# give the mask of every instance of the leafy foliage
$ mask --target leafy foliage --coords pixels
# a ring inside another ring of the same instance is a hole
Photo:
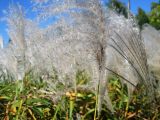
[[[145,24],[149,23],[149,19],[145,12],[146,11],[144,11],[140,8],[138,8],[138,13],[136,17],[138,21],[138,23],[141,29],[143,28],[141,27]]]
[[[118,13],[124,15],[127,19],[128,16],[128,12],[127,8],[123,3],[118,0],[109,0],[107,4],[108,7],[114,10]]]
[[[52,99],[54,92],[46,92],[48,91],[42,92],[45,87],[45,81],[41,82],[34,82],[29,78],[33,77],[26,75],[24,81],[24,88],[21,92],[18,86],[21,81],[17,82],[4,82],[0,84],[0,111],[1,111],[0,115],[0,119],[6,119],[25,120],[23,119],[32,120],[55,120],[59,119],[63,120],[70,119],[79,119],[86,120],[94,119],[94,115],[96,100],[96,95],[90,91],[87,91],[82,89],[77,90],[77,94],[72,90],[66,92],[56,104]],[[137,87],[132,98],[129,100],[126,87],[123,87],[118,77],[114,76],[109,78],[109,83],[107,87],[109,88],[109,94],[111,98],[115,111],[112,115],[105,104],[103,104],[102,109],[102,113],[99,119],[113,119],[117,120],[130,119],[158,119],[160,116],[159,112],[160,106],[157,102],[156,109],[152,109],[150,105],[146,102],[146,98],[140,94],[143,92],[143,87]],[[82,74],[77,74],[77,79],[84,78]],[[81,80],[83,83],[83,79]]]
[[[152,2],[151,5],[151,10],[150,12],[146,14],[144,10],[142,8],[138,8],[138,12],[136,16],[136,18],[138,22],[138,24],[142,30],[142,26],[147,23],[148,24],[152,25],[154,27],[158,30],[160,29],[160,16],[159,16],[160,14],[159,13],[160,9],[159,5],[160,7],[160,2],[156,3],[158,2]],[[119,14],[121,14],[125,16],[126,18],[128,17],[127,13],[128,11],[126,5],[121,2],[122,1],[114,0],[109,0],[107,4],[108,7],[114,10]]]
[[[152,9],[149,16],[150,22],[151,25],[157,29],[160,29],[160,11],[159,13],[160,9],[160,4],[158,3],[152,3],[152,8],[151,6]]]

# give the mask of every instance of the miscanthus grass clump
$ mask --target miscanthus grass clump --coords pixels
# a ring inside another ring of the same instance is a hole
[[[106,8],[100,0],[49,0],[41,1],[33,0],[33,10],[38,14],[35,20],[26,19],[26,11],[18,4],[14,5],[10,5],[8,9],[5,13],[6,16],[4,20],[6,20],[8,26],[8,30],[11,40],[8,47],[1,50],[2,54],[0,54],[1,59],[0,61],[0,65],[3,76],[11,76],[12,80],[17,80],[17,87],[15,101],[25,89],[25,85],[29,80],[33,82],[39,81],[40,82],[45,81],[46,87],[40,90],[51,97],[49,98],[57,104],[65,95],[69,97],[69,109],[66,113],[70,119],[73,119],[73,115],[75,106],[74,103],[78,96],[79,91],[86,91],[85,95],[90,93],[94,102],[90,105],[95,107],[87,112],[94,112],[92,117],[95,119],[100,118],[103,111],[103,105],[107,107],[113,115],[116,111],[115,104],[113,104],[114,94],[110,96],[110,88],[108,88],[110,82],[108,79],[110,74],[114,74],[120,77],[115,80],[119,90],[123,93],[118,97],[125,97],[125,102],[127,100],[125,117],[127,116],[127,112],[129,109],[129,104],[132,100],[132,95],[139,85],[143,88],[141,95],[147,98],[146,103],[156,103],[157,95],[155,94],[157,89],[157,84],[148,67],[147,57],[145,47],[145,45],[138,27],[133,17],[128,19],[127,19]],[[55,19],[52,23],[43,28],[38,27],[44,22],[51,19]],[[31,116],[36,119],[32,112],[33,110],[26,108]],[[55,117],[56,118],[60,108],[56,105]],[[20,113],[16,111],[16,117],[19,117]],[[119,108],[124,107],[120,102]],[[27,74],[32,75],[29,79]],[[23,103],[22,101],[20,105],[22,107]],[[25,105],[29,105],[26,102]],[[49,108],[54,110],[55,108]]]

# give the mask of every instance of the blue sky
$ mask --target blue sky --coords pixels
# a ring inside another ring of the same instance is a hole
[[[151,11],[150,10],[151,1],[152,2],[158,2],[158,0],[131,0],[131,11],[136,14],[137,12],[137,8],[140,7],[147,12]],[[126,4],[128,0],[119,0],[122,2]]]
[[[17,2],[23,6],[24,6],[25,9],[29,10],[31,6],[31,4],[30,0],[0,0],[0,35],[3,37],[4,41],[4,46],[6,46],[8,42],[9,38],[7,32],[6,33],[7,29],[7,26],[5,22],[1,20],[3,18],[4,14],[3,15],[3,10],[6,10],[7,9],[9,4],[13,2]],[[33,14],[27,14],[28,19],[29,18],[33,18],[34,17]]]
[[[30,12],[30,9],[32,5],[30,1],[31,0],[0,0],[0,20],[3,16],[3,10],[7,9],[7,8],[9,4],[9,3],[14,2],[18,2],[22,5],[23,5],[25,9],[29,10],[28,15],[27,13],[27,17],[31,18],[35,17],[34,16],[32,12]],[[150,11],[150,3],[153,2],[158,2],[158,0],[131,0],[131,11],[136,14],[137,12],[137,8],[140,7],[146,11],[146,12]],[[0,21],[0,35],[3,37],[4,41],[4,45],[6,46],[8,42],[9,38],[6,31],[7,27],[5,23],[5,22]],[[128,0],[119,0],[122,2],[126,4]],[[108,0],[104,0],[106,1]]]

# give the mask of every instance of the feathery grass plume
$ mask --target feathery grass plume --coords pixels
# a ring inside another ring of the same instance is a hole
[[[56,53],[54,56],[53,60],[57,58],[58,61],[56,65],[61,65],[61,69],[65,70],[67,73],[67,69],[71,69],[76,70],[71,67],[73,66],[77,66],[76,64],[80,64],[79,67],[81,64],[84,68],[89,62],[90,61],[94,61],[93,63],[94,69],[92,66],[93,71],[96,71],[96,74],[93,74],[93,78],[97,78],[94,82],[96,86],[95,87],[96,91],[99,91],[97,92],[98,100],[98,107],[97,107],[100,114],[103,96],[106,86],[105,66],[106,62],[105,50],[107,45],[106,42],[108,38],[106,24],[106,17],[103,6],[102,5],[100,0],[57,0],[59,1],[51,0],[47,0],[44,5],[43,2],[39,2],[39,6],[35,6],[37,7],[36,9],[40,12],[39,19],[37,20],[52,18],[56,15],[59,21],[62,18],[66,19],[65,20],[65,24],[60,25],[63,29],[64,30],[63,34],[61,34],[59,38],[54,38],[56,39],[52,41],[57,43],[54,46]],[[109,97],[106,98],[108,98],[107,102],[108,102],[109,106],[111,106],[111,103]],[[73,65],[69,66],[68,61],[73,61]],[[61,63],[62,59],[66,61]],[[113,112],[112,107],[110,107],[110,108]],[[67,27],[63,27],[67,25]],[[77,59],[80,58],[80,60]],[[91,56],[90,58],[88,57]]]
[[[1,35],[0,37],[0,49],[4,48],[3,47],[3,39]]]
[[[143,92],[148,95],[148,100],[154,100],[154,87],[153,87],[155,80],[153,79],[152,78],[150,73],[148,69],[147,58],[144,46],[144,42],[142,38],[141,39],[141,35],[137,26],[133,19],[126,19],[113,13],[111,13],[110,21],[109,26],[110,24],[110,30],[112,34],[111,39],[111,43],[109,43],[111,47],[113,47],[116,52],[118,52],[126,61],[128,65],[129,63],[130,70],[134,72],[134,74],[136,74],[138,78],[138,83],[140,83],[145,86],[145,90],[147,91]],[[130,81],[134,84],[135,81]],[[132,78],[128,79],[131,80],[132,80]]]
[[[22,80],[24,76],[25,66],[25,51],[26,47],[25,38],[25,19],[24,14],[25,16],[23,9],[21,5],[17,4],[10,4],[8,10],[4,11],[5,17],[6,18],[4,18],[7,23],[8,29],[8,33],[13,44],[14,49],[13,49],[15,53],[15,55],[17,59],[17,79]]]
[[[69,26],[63,23],[64,21],[60,21],[54,26],[59,26],[57,29],[56,27],[52,29],[50,28],[47,30],[46,37],[49,40],[41,42],[38,46],[37,51],[33,51],[32,53],[39,56],[34,56],[35,61],[33,61],[36,66],[36,70],[38,68],[39,70],[50,71],[54,69],[56,70],[56,74],[58,74],[58,79],[54,80],[55,81],[49,84],[49,85],[56,86],[56,84],[60,83],[64,84],[66,90],[68,88],[74,88],[72,87],[76,85],[75,77],[76,71],[79,69],[84,69],[88,70],[88,69],[92,70],[95,63],[94,62],[93,57],[91,53],[89,53],[89,48],[87,52],[82,42],[76,40],[80,40],[83,36],[78,35],[76,31],[73,32]],[[94,71],[89,71],[90,73],[94,75]],[[54,33],[54,38],[52,38],[52,33]],[[64,27],[60,27],[61,24]],[[58,89],[55,91],[58,92]],[[48,81],[46,82],[50,82],[52,81]],[[69,37],[72,36],[73,38]],[[58,31],[61,30],[61,32]],[[74,35],[71,34],[75,33],[74,34]]]
[[[128,92],[129,99],[131,97],[132,93],[135,89],[137,84],[138,84],[138,80],[137,76],[128,62],[120,55],[115,51],[113,47],[109,46],[108,46],[106,50],[106,69],[108,70],[108,76],[110,76],[109,74],[114,74],[120,76],[121,80],[120,78],[122,84],[127,84]],[[112,39],[110,39],[108,43],[112,42]]]
[[[42,59],[40,54],[39,56],[40,52],[40,48],[41,50],[40,45],[45,42],[46,42],[44,37],[44,33],[45,33],[42,29],[38,27],[37,23],[31,20],[28,19],[24,22],[26,23],[25,30],[25,39],[27,47],[25,51],[25,60],[26,58],[25,65],[25,72],[27,73],[32,70],[32,73],[34,71],[36,72],[36,70],[34,70],[33,69],[37,67],[38,70],[38,65],[45,67],[44,65],[45,64],[48,62],[47,59],[47,55],[46,58],[46,62],[44,62],[44,64],[40,64],[39,60],[40,62]],[[42,60],[45,61],[45,59]],[[41,70],[40,68],[39,72]],[[42,45],[41,47],[43,47]],[[47,50],[47,47],[46,48]],[[38,71],[37,72],[38,74]]]
[[[157,91],[157,96],[160,96],[160,65],[159,60],[160,60],[159,56],[160,52],[159,45],[160,47],[160,31],[158,31],[154,28],[152,26],[146,25],[145,25],[142,30],[141,35],[142,33],[142,37],[144,40],[145,48],[147,56],[148,63],[149,69],[153,74],[156,78],[157,82],[156,80],[156,86],[154,87],[157,87],[156,93]]]
[[[5,49],[1,49],[0,52],[0,81],[14,80],[15,79],[17,74],[16,75],[17,71],[16,66],[17,66],[17,62],[15,56],[13,54],[12,49],[8,48],[3,48]]]

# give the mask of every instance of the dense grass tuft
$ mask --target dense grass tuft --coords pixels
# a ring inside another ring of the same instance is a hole
[[[34,82],[30,76],[26,76],[23,81],[23,89],[22,86],[22,81],[14,82],[0,82],[0,119],[5,120],[74,120],[78,119],[83,120],[92,120],[94,119],[96,100],[96,96],[93,92],[81,89],[76,91],[77,93],[73,90],[67,91],[63,94],[58,102],[54,103],[53,98],[56,97],[53,92],[49,91],[45,91],[44,88],[48,85],[42,80]],[[160,117],[160,105],[158,102],[154,108],[149,104],[146,101],[147,98],[141,94],[143,90],[142,86],[138,86],[134,93],[132,98],[128,98],[127,88],[124,84],[123,86],[118,78],[119,77],[112,76],[109,80],[108,88],[109,90],[109,95],[112,101],[115,112],[113,113],[110,112],[105,104],[103,103],[101,117],[100,115],[99,120],[120,120],[129,119],[133,120],[144,119],[158,120]],[[78,84],[85,84],[90,78],[85,75],[84,71],[78,71],[76,76]]]

